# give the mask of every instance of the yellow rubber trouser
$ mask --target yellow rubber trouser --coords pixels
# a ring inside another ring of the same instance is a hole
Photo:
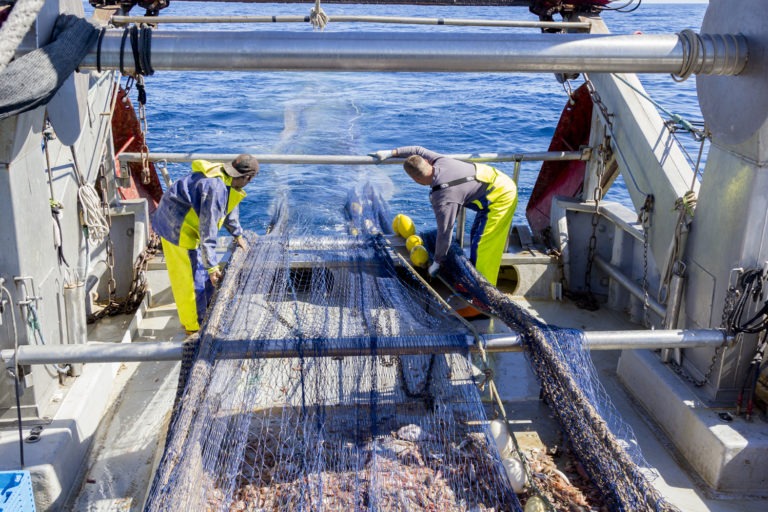
[[[473,226],[472,247],[472,259],[476,269],[494,286],[496,286],[503,252],[505,248],[517,203],[517,191],[514,182],[504,174],[499,173],[494,182],[494,190],[488,194],[489,203],[487,210],[478,212]]]
[[[204,314],[207,305],[206,290],[206,283],[200,281],[207,278],[207,272],[202,268],[203,274],[195,267],[201,267],[200,263],[190,258],[190,253],[194,254],[196,250],[185,249],[161,238],[163,250],[172,290],[179,318],[182,325],[187,331],[196,331],[200,329],[199,321],[201,317],[200,310]]]

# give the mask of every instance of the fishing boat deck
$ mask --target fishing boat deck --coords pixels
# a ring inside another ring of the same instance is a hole
[[[161,453],[176,390],[179,364],[169,361],[120,364],[113,386],[114,405],[97,432],[89,460],[83,471],[82,487],[70,501],[72,510],[140,510]],[[621,351],[592,351],[592,357],[602,383],[623,419],[631,425],[650,468],[644,468],[663,495],[683,511],[763,511],[766,505],[765,498],[755,497],[713,495],[683,467],[663,433],[653,425],[639,406],[626,392],[616,372]],[[551,463],[567,473],[572,459],[567,452],[567,442],[549,409],[539,398],[539,387],[523,353],[496,353],[489,356],[495,379],[520,446],[527,453],[545,454]],[[140,310],[133,322],[133,342],[179,340],[183,337],[169,293],[162,258],[156,258],[150,266],[150,278],[155,291],[147,307]],[[590,311],[580,309],[568,301],[529,301],[516,296],[515,300],[538,319],[561,326],[589,330],[627,330],[640,328],[624,320],[618,313],[605,309]],[[95,327],[88,338],[121,342],[129,323],[120,317],[113,317]],[[509,330],[496,319],[472,322],[480,332],[503,332]]]

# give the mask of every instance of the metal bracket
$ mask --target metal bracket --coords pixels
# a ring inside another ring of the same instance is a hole
[[[156,161],[155,162],[155,166],[160,172],[163,177],[165,183],[168,188],[173,184],[167,168],[167,159],[161,159]]]
[[[15,364],[16,354],[14,349],[4,349],[0,351],[0,361],[2,361],[7,369],[12,369]]]
[[[738,281],[743,273],[744,273],[744,269],[741,267],[731,268],[729,275],[728,286],[729,289],[734,289],[737,287]]]
[[[115,175],[115,181],[117,182],[117,186],[123,188],[127,188],[131,186],[131,175],[129,165],[129,163],[121,161],[119,167],[119,175]]]
[[[23,290],[24,295],[24,299],[18,301],[16,304],[29,306],[34,302],[36,307],[39,301],[43,300],[43,296],[34,295],[35,291],[34,278],[30,276],[18,276],[13,278],[17,286],[21,286]],[[25,281],[29,281],[32,291],[32,295],[30,295]]]

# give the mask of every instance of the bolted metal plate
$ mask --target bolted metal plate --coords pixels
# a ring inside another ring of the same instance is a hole
[[[710,0],[701,28],[701,34],[741,34],[747,38],[749,57],[745,68],[738,76],[696,76],[698,97],[704,119],[716,142],[727,144],[738,144],[750,138],[763,126],[768,118],[768,94],[765,87],[768,82],[768,33],[765,29],[765,0]]]

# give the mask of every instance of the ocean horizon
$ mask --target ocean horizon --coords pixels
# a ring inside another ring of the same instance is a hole
[[[208,71],[204,72],[159,72],[146,78],[148,131],[147,142],[152,152],[359,155],[406,145],[420,145],[442,153],[517,153],[546,151],[568,95],[552,73],[489,73],[251,72]],[[414,219],[418,231],[434,229],[434,219],[428,200],[428,189],[412,182],[399,166],[339,166],[263,164],[260,175],[247,186],[248,197],[241,204],[241,218],[245,227],[263,235],[276,197],[286,195],[292,218],[319,234],[345,233],[346,225],[343,208],[349,190],[369,182],[379,189],[394,213],[406,213]],[[699,30],[707,3],[667,4],[644,2],[636,11],[625,13],[607,11],[602,16],[612,33],[675,33],[687,29]],[[507,7],[451,7],[331,4],[322,6],[328,16],[353,15],[535,20],[527,9]],[[213,3],[212,2],[172,2],[159,16],[308,15],[314,4]],[[702,122],[693,78],[679,84],[668,75],[639,75],[649,95],[665,109],[694,122]],[[371,32],[536,30],[469,27],[330,22],[324,31],[362,31]],[[158,30],[312,31],[310,24],[290,23],[159,25]],[[522,162],[515,223],[525,223],[525,208],[542,163]],[[624,184],[619,178],[605,198],[631,206]],[[173,180],[189,172],[189,164],[167,164]],[[699,145],[687,135],[680,135],[685,148],[695,158]],[[515,164],[507,162],[494,165],[511,176]],[[582,76],[572,82],[573,90],[583,82]],[[132,15],[144,12],[136,6]],[[135,90],[130,99],[136,104]]]

